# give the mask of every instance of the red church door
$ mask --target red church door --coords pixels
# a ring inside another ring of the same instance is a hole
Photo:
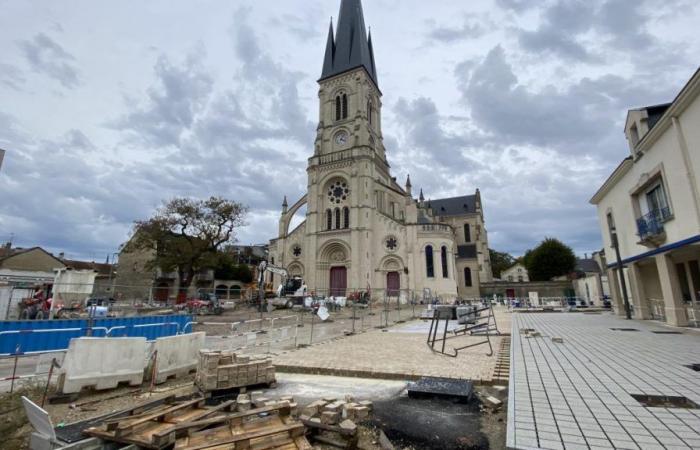
[[[347,283],[347,271],[345,267],[332,267],[330,271],[330,295],[333,296],[343,297],[346,295]]]
[[[397,272],[388,272],[386,278],[387,296],[398,296],[400,289],[400,274]]]

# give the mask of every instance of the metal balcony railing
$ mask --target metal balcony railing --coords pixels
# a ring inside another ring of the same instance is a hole
[[[637,219],[637,224],[639,236],[642,240],[663,234],[664,232],[664,228],[663,223],[668,220],[671,216],[670,208],[666,207],[651,212]]]

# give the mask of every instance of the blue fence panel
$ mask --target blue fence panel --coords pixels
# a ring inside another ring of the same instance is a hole
[[[19,347],[19,353],[67,349],[71,338],[87,336],[88,319],[66,319],[64,320],[16,321],[0,321],[0,354],[14,354]],[[109,337],[146,337],[148,341],[161,337],[172,336],[182,332],[191,332],[191,327],[184,331],[185,325],[192,320],[192,315],[171,315],[167,316],[154,316],[93,319],[92,337],[105,337],[108,330],[113,329]],[[60,330],[42,332],[41,330]]]

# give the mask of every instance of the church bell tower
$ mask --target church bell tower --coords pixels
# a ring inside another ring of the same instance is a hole
[[[314,155],[326,155],[354,148],[363,147],[373,152],[382,161],[386,161],[381,130],[381,93],[379,89],[371,35],[366,32],[361,0],[342,0],[336,29],[330,24],[319,90],[320,115]]]

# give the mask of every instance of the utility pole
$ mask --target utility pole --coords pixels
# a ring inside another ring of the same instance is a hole
[[[616,264],[619,275],[625,309],[626,317],[629,321],[631,318],[631,309],[629,301],[625,277],[624,276],[624,267],[620,255],[618,238],[615,226],[613,224],[610,228],[611,238],[612,245],[615,251],[616,255]]]

